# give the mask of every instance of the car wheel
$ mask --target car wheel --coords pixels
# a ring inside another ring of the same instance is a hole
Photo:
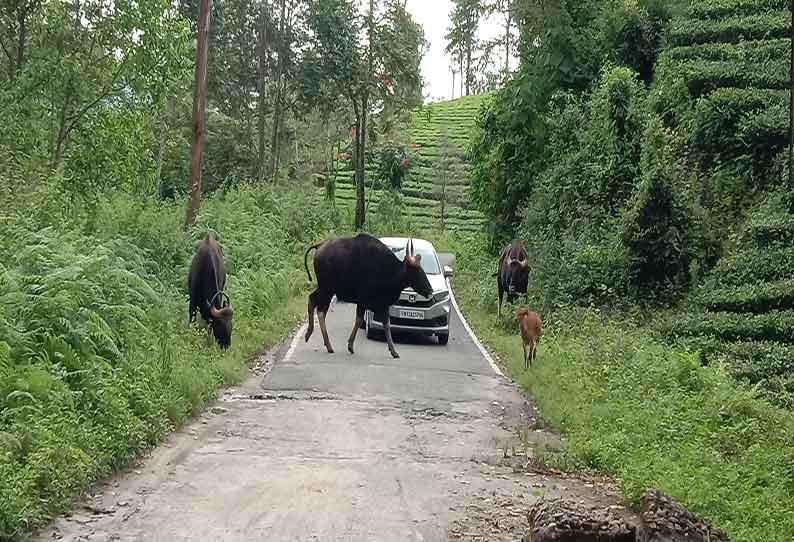
[[[366,335],[367,339],[372,340],[376,339],[376,332],[370,325],[370,321],[369,319],[365,319],[365,325]]]
[[[448,344],[449,339],[449,335],[448,333],[446,334],[441,334],[437,335],[438,340],[439,344],[443,346]]]

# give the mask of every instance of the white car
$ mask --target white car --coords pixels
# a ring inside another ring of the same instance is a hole
[[[429,299],[408,288],[403,290],[397,303],[390,307],[390,327],[395,332],[405,332],[436,336],[440,345],[448,344],[450,330],[449,323],[451,309],[449,287],[447,279],[452,276],[453,270],[448,266],[442,267],[434,247],[430,242],[412,237],[415,253],[421,255],[421,265],[425,272],[433,289],[433,294]],[[404,257],[408,238],[398,237],[386,237],[379,239],[390,248],[401,261]],[[365,316],[366,337],[371,339],[377,334],[382,334],[383,324],[375,318],[374,312],[367,310]]]

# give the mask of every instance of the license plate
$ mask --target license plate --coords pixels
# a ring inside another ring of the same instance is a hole
[[[405,319],[424,320],[424,311],[408,310],[399,310],[399,317]]]

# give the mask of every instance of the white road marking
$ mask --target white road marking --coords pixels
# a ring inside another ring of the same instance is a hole
[[[294,336],[288,350],[285,355],[283,359],[284,362],[290,361],[297,347],[299,342],[304,335],[307,329],[308,325],[308,321],[304,321],[303,323],[297,331]]]
[[[483,356],[488,362],[495,373],[500,376],[505,376],[501,370],[485,347],[481,343],[467,322],[458,305],[451,286],[448,281],[450,297],[452,304],[461,322],[472,340]]]

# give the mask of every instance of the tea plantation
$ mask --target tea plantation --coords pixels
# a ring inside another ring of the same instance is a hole
[[[668,35],[670,46],[661,56],[656,72],[667,85],[686,92],[684,99],[663,98],[658,101],[674,125],[690,129],[687,144],[701,168],[710,170],[714,203],[730,211],[723,222],[739,224],[739,234],[722,239],[726,252],[702,283],[690,296],[687,310],[662,324],[667,336],[681,339],[688,347],[701,351],[703,362],[725,362],[737,379],[761,386],[775,403],[794,408],[794,236],[794,220],[786,211],[782,197],[774,192],[784,165],[788,120],[788,44],[789,20],[788,3],[784,0],[713,0],[693,3],[686,17],[674,22]]]
[[[441,202],[444,192],[446,196],[444,219],[445,229],[472,232],[482,231],[483,216],[480,212],[471,208],[467,192],[468,181],[465,151],[474,130],[476,118],[484,96],[468,96],[454,100],[435,103],[419,108],[412,113],[410,121],[403,129],[405,138],[416,146],[417,160],[413,163],[401,188],[404,207],[403,213],[410,224],[421,230],[432,230],[441,227]],[[334,176],[336,201],[338,206],[352,210],[355,203],[355,191],[353,165],[351,160],[343,164]],[[384,191],[377,183],[373,190],[373,168],[368,167],[366,180],[368,207],[372,207],[378,203]],[[449,173],[445,191],[441,187],[438,168],[441,162],[448,162]]]

